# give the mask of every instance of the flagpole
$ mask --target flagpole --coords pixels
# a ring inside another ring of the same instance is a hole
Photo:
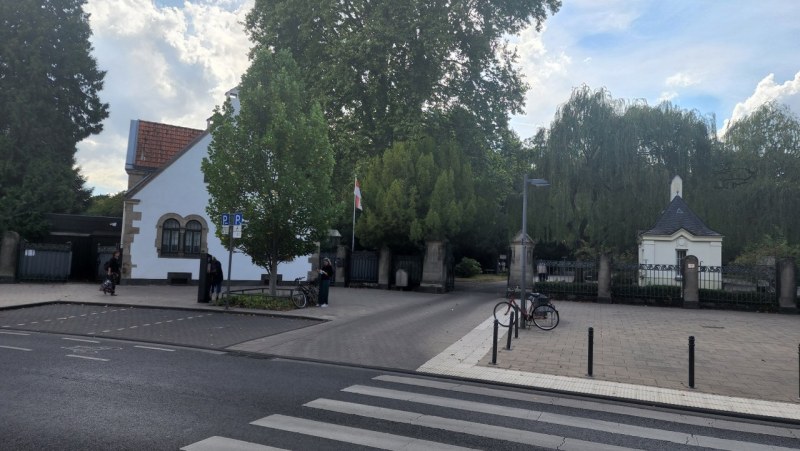
[[[354,237],[355,223],[356,207],[357,199],[354,193],[353,210],[353,225],[352,229],[351,248],[351,252],[354,252]],[[354,179],[354,187],[356,186],[357,182],[357,176],[355,176]]]

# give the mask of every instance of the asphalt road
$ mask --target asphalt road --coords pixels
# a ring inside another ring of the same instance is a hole
[[[509,449],[629,449],[682,450],[709,448],[738,450],[793,449],[800,447],[800,431],[776,424],[757,423],[638,407],[620,403],[600,402],[514,389],[349,366],[244,356],[217,351],[33,332],[0,331],[0,398],[4,402],[0,414],[0,448],[17,450],[64,449],[107,450],[164,450],[257,449],[268,446],[284,449]]]

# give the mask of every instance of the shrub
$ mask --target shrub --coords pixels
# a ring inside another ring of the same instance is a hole
[[[232,294],[228,299],[228,305],[232,307],[281,311],[291,310],[295,308],[290,298],[284,297],[274,297],[263,294]],[[214,305],[225,306],[225,300],[221,297],[219,300],[213,301]]]
[[[481,267],[479,262],[475,260],[470,258],[464,257],[455,267],[455,272],[457,276],[462,277],[469,278],[481,273],[482,271]]]

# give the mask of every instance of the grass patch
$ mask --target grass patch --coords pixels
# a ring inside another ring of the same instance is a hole
[[[228,297],[228,305],[232,307],[269,310],[278,311],[284,311],[293,310],[296,308],[290,298],[284,297],[271,296],[264,294],[235,294]],[[221,306],[225,306],[225,300],[221,298],[219,300],[213,301],[213,305]]]

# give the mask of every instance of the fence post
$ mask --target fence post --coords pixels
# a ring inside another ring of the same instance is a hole
[[[507,346],[506,348],[507,350],[511,350],[511,346],[512,330],[516,321],[515,315],[516,317],[516,315],[514,311],[512,311],[511,314],[510,322],[508,328]]]
[[[588,332],[588,376],[591,377],[593,376],[593,342],[594,334],[593,327],[589,327]]]
[[[497,350],[498,328],[498,321],[499,320],[495,319],[493,325],[493,346],[492,359],[491,363],[492,365],[496,365],[497,359]]]
[[[689,340],[689,387],[693,389],[695,385],[694,380],[694,364],[695,342],[695,337],[690,335]]]

